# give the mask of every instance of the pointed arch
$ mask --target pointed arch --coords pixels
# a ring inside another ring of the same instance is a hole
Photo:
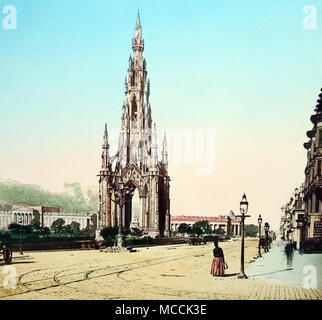
[[[131,79],[131,86],[135,86],[135,79],[136,73],[135,75],[135,70],[132,70]]]
[[[137,102],[136,95],[133,95],[133,97],[131,103],[131,120],[133,121],[137,120],[137,115],[138,111]]]
[[[147,197],[149,194],[149,190],[147,184],[145,183],[142,189],[142,195],[143,197]]]

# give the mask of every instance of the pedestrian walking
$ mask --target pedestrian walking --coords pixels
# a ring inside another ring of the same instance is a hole
[[[218,242],[216,239],[214,242],[215,247],[213,250],[213,256],[214,256],[211,268],[211,274],[214,276],[222,276],[224,275],[225,263],[223,249],[218,246]]]
[[[286,255],[287,261],[287,267],[290,271],[292,268],[293,257],[294,253],[293,246],[290,242],[286,244],[284,251]]]

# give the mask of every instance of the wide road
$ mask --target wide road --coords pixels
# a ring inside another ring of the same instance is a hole
[[[210,273],[213,243],[197,246],[179,245],[144,248],[135,253],[124,252],[118,253],[109,253],[96,250],[35,252],[27,252],[22,256],[15,252],[11,272],[16,271],[16,281],[17,285],[15,290],[0,288],[0,299],[93,299],[116,300],[120,299],[139,300],[152,299],[150,300],[165,299],[174,300],[237,299],[322,299],[322,288],[307,290],[299,287],[267,283],[254,279],[237,279],[236,276],[240,269],[240,240],[220,243],[224,251],[225,258],[229,266],[225,277],[213,277]],[[245,245],[245,260],[248,264],[256,254],[258,241],[254,239],[247,239]],[[1,264],[0,269],[0,285],[8,275],[3,273],[7,267]]]

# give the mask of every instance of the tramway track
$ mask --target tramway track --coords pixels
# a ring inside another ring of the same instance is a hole
[[[5,297],[21,295],[26,293],[37,292],[48,289],[61,286],[66,286],[75,283],[98,278],[114,275],[123,280],[119,275],[125,272],[131,271],[147,267],[166,263],[178,260],[187,259],[198,255],[194,254],[187,255],[175,256],[171,255],[158,258],[145,260],[136,262],[112,266],[103,267],[92,270],[87,270],[61,275],[62,273],[70,271],[75,269],[68,269],[62,270],[54,274],[53,276],[44,278],[23,282],[23,278],[35,272],[40,272],[49,270],[54,268],[49,268],[32,270],[19,276],[18,281],[19,289],[22,291],[6,295],[0,296],[0,299]]]

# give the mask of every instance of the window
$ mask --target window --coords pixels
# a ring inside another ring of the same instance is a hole
[[[136,97],[134,96],[132,100],[132,109],[131,120],[135,121],[136,119],[137,121],[137,113],[138,109],[137,111]]]
[[[131,86],[134,86],[135,84],[135,71],[132,71],[131,84]]]
[[[319,207],[320,201],[318,197],[316,195],[315,200],[315,211],[316,213],[319,212]]]
[[[319,147],[322,147],[322,130],[319,130]]]

